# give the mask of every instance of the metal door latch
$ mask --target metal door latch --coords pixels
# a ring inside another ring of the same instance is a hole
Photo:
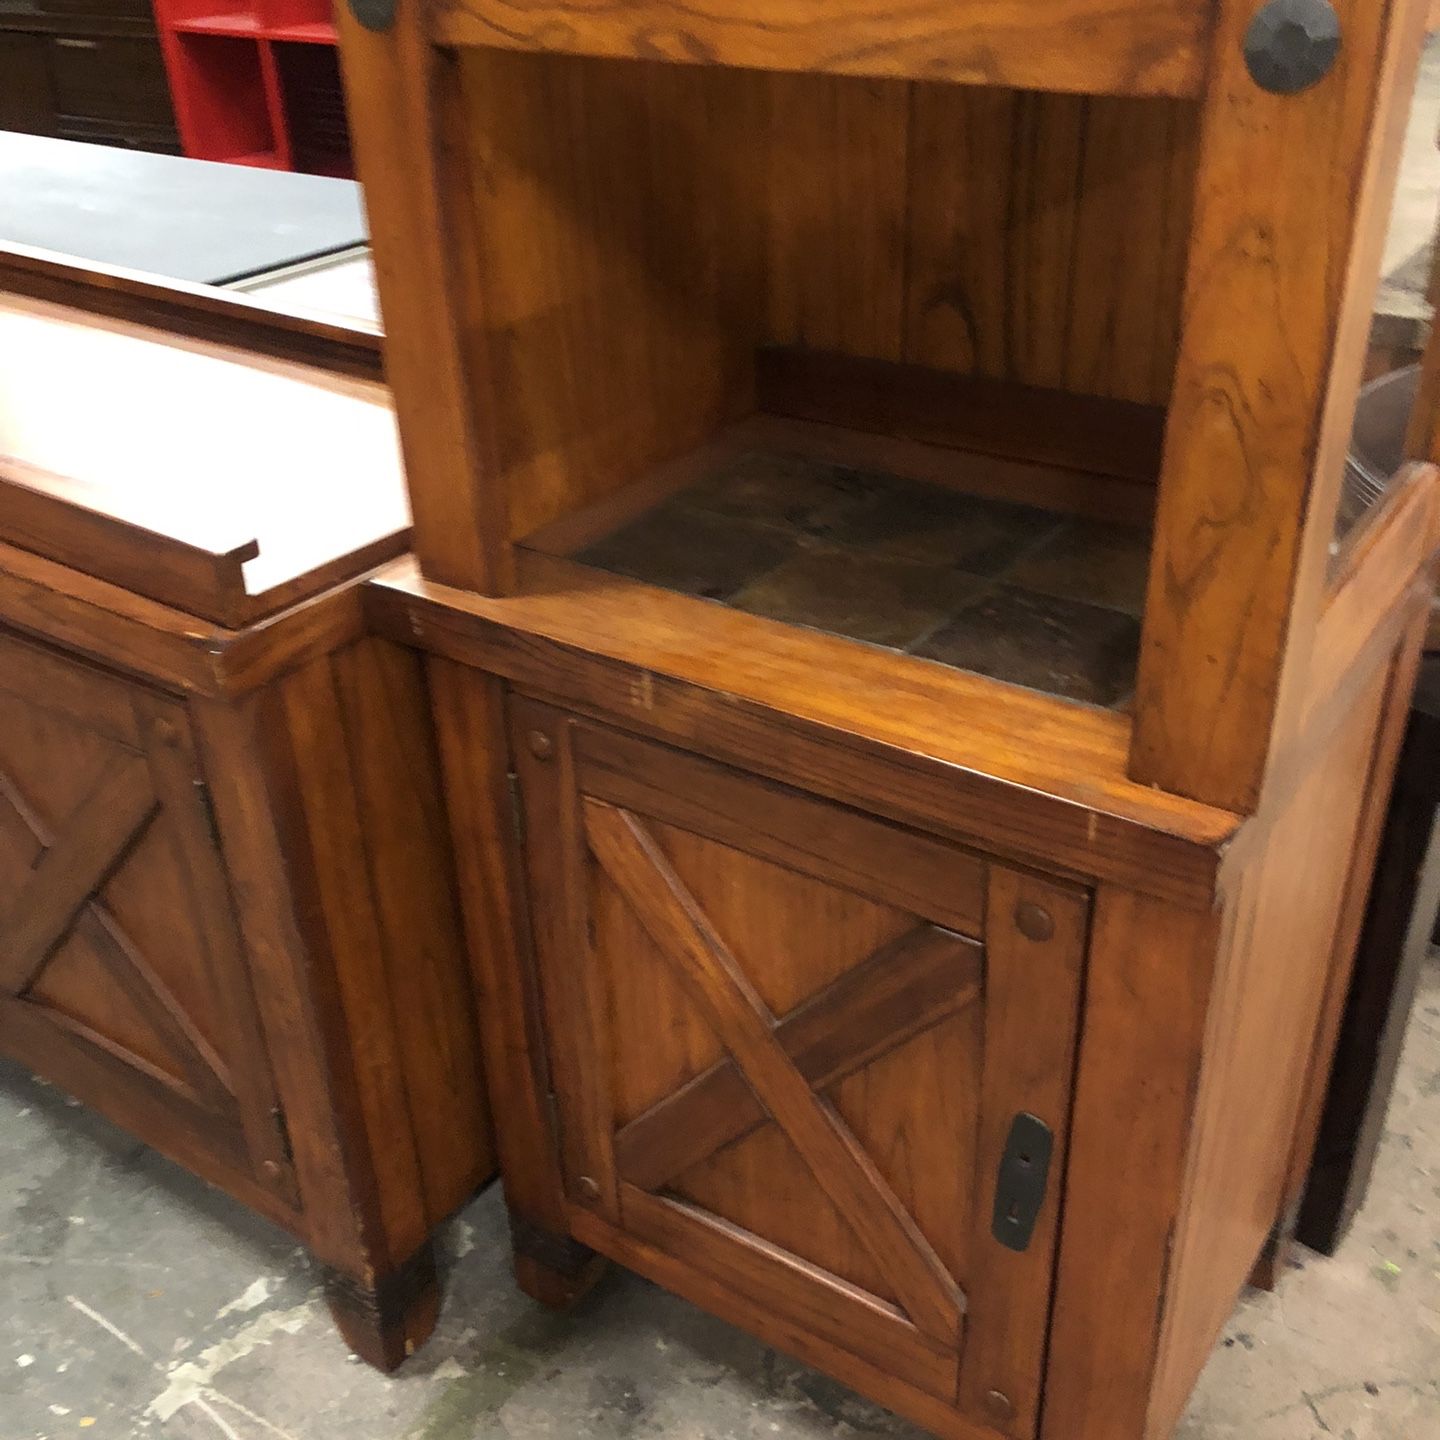
[[[992,1227],[994,1238],[1013,1251],[1024,1252],[1029,1246],[1037,1216],[1045,1198],[1053,1146],[1053,1135],[1049,1127],[1034,1115],[1022,1111],[1013,1121],[997,1178]]]

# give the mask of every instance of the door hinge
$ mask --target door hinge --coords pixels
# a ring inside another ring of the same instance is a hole
[[[287,1118],[283,1108],[277,1105],[272,1108],[270,1113],[279,1139],[283,1159],[287,1165],[293,1165],[294,1157],[293,1143]]]
[[[1015,1116],[1000,1164],[996,1187],[992,1227],[993,1238],[1013,1251],[1024,1252],[1029,1246],[1037,1217],[1045,1199],[1054,1135],[1045,1123],[1032,1114],[1022,1112]]]
[[[523,850],[526,840],[526,826],[523,794],[517,772],[509,771],[507,775],[511,812],[512,833],[517,846]]]
[[[211,791],[203,779],[196,778],[192,782],[212,843],[218,850],[221,845],[220,829]]]

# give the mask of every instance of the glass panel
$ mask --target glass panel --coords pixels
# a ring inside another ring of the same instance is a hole
[[[1405,438],[1419,383],[1419,362],[1431,325],[1438,196],[1440,192],[1440,35],[1428,39],[1412,104],[1381,267],[1364,382],[1359,396],[1336,523],[1334,547],[1337,553],[1379,507],[1411,457]]]

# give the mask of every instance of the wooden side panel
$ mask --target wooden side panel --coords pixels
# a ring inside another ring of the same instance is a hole
[[[1421,6],[1406,0],[1375,4],[1352,0],[1337,7],[1346,42],[1331,74],[1302,94],[1281,97],[1259,89],[1244,67],[1241,42],[1254,10],[1247,0],[1226,0],[1219,7],[1188,265],[1183,333],[1162,478],[1137,689],[1131,773],[1136,779],[1247,814],[1258,806],[1288,654],[1293,685],[1302,685],[1311,624],[1320,599],[1337,489],[1350,428],[1389,197],[1418,52]]]
[[[1392,677],[1387,657],[1357,691],[1347,714],[1327,740],[1317,736],[1314,762],[1290,795],[1259,817],[1239,864],[1206,1036],[1184,1205],[1177,1230],[1148,1435],[1168,1435],[1213,1344],[1286,1202],[1292,1144],[1330,973],[1336,929],[1376,746],[1376,726]]]
[[[1206,1032],[1219,919],[1213,912],[1189,910],[1114,887],[1100,887],[1093,915],[1050,1346],[1041,1440],[1109,1440],[1143,1434],[1159,1347],[1160,1315],[1186,1171],[1189,1127]]]
[[[418,661],[384,641],[369,640],[302,668],[279,682],[275,708],[291,763],[275,784],[312,963],[331,968],[377,1192],[378,1211],[392,1260],[404,1260],[419,1247],[434,1224],[467,1198],[493,1172],[493,1154],[482,1088],[473,1007],[460,939],[450,856],[441,814],[436,768],[422,704]]]
[[[361,26],[346,6],[336,10],[353,148],[367,196],[367,213],[385,329],[385,367],[399,421],[414,523],[414,543],[429,573],[450,583],[502,594],[507,587],[503,500],[491,482],[489,454],[476,423],[486,396],[471,389],[489,377],[468,373],[461,332],[467,316],[464,260],[472,246],[463,224],[468,177],[460,151],[446,145],[446,129],[456,112],[454,66],[432,49],[423,31],[421,6],[404,4],[391,31],[383,36]]]
[[[404,1071],[405,1098],[414,1131],[429,1224],[436,1225],[466,1201],[496,1168],[481,1069],[475,999],[465,958],[447,819],[421,661],[413,652],[370,638],[334,654],[332,664],[364,843],[366,865]]]
[[[464,326],[472,367],[490,376],[496,403],[481,410],[495,453],[493,482],[509,500],[509,534],[519,536],[633,478],[647,465],[694,444],[748,406],[759,213],[750,200],[760,87],[753,76],[642,64],[606,65],[570,58],[478,50],[461,55],[465,126],[474,179],[471,244],[483,284],[483,306]]]

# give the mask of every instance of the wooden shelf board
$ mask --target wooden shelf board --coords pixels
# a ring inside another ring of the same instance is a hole
[[[235,11],[183,18],[173,22],[173,29],[182,34],[209,36],[213,35],[236,38],[257,38],[262,33],[259,21],[254,15],[243,11]]]
[[[338,32],[333,22],[321,21],[304,23],[283,24],[266,27],[261,31],[265,38],[275,41],[324,44],[333,46],[338,44]]]

